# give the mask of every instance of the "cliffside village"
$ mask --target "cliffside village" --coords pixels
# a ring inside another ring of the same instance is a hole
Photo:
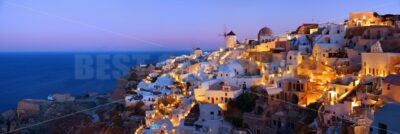
[[[133,107],[140,104],[145,111],[145,120],[135,133],[167,133],[190,134],[211,133],[215,134],[230,133],[240,134],[245,133],[255,134],[272,133],[351,133],[359,134],[372,133],[400,133],[400,113],[400,63],[400,15],[381,15],[375,12],[352,12],[348,19],[341,24],[328,23],[318,24],[310,23],[301,25],[294,31],[277,35],[268,27],[261,28],[257,37],[238,42],[236,34],[232,31],[225,33],[226,47],[214,52],[204,52],[199,48],[194,49],[192,55],[185,55],[171,58],[155,65],[142,65],[150,74],[140,82],[125,95],[125,107]]]
[[[0,121],[1,132],[34,133],[125,133],[150,134],[154,133],[191,134],[261,134],[314,133],[381,134],[400,133],[400,73],[400,15],[382,15],[375,12],[354,12],[349,14],[349,19],[340,24],[328,23],[319,24],[309,23],[300,25],[295,31],[275,35],[269,27],[261,28],[256,36],[238,42],[237,35],[232,31],[224,33],[225,47],[213,52],[203,52],[201,48],[194,49],[192,54],[172,57],[160,63],[141,65],[133,68],[127,76],[118,81],[117,88],[111,95],[90,93],[84,97],[75,97],[64,94],[56,94],[49,96],[48,100],[21,100],[16,110],[3,113],[3,117]]]

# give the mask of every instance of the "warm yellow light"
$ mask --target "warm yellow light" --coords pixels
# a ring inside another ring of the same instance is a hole
[[[357,103],[358,102],[353,101],[351,103],[352,108],[353,107],[361,106]]]
[[[287,35],[287,39],[290,40],[293,38],[289,35]]]
[[[314,29],[310,29],[309,32],[311,34],[318,31],[318,28],[312,28]]]
[[[360,79],[357,79],[355,82],[355,86],[356,86],[360,83]]]
[[[337,93],[334,91],[330,91],[328,92],[330,95],[330,103],[331,105],[335,104],[337,96]]]

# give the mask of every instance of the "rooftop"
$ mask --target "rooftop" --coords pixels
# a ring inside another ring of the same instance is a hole
[[[396,75],[391,74],[387,76],[384,80],[385,83],[388,83],[394,85],[400,86],[400,75],[396,74]]]
[[[400,39],[393,39],[389,40],[381,40],[380,43],[381,47],[384,53],[385,52],[400,52]]]
[[[266,88],[266,90],[269,95],[273,95],[281,93],[283,90],[282,88],[278,88],[272,87],[274,88]]]
[[[230,86],[230,90],[233,91],[241,90],[239,88],[239,87],[234,86],[225,84],[226,83],[220,82],[222,83],[215,83],[211,85],[210,84],[209,90],[222,90],[222,87],[225,85],[226,86]]]
[[[226,35],[229,36],[235,36],[236,34],[232,31],[231,31]]]

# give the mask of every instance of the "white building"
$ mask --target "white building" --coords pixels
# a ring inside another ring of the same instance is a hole
[[[202,56],[202,50],[199,48],[195,48],[193,51],[194,56],[198,57]]]
[[[234,62],[228,64],[224,64],[220,66],[219,65],[217,77],[219,79],[228,79],[236,76],[243,75],[245,71],[243,67],[238,61],[234,61]]]
[[[197,101],[206,103],[219,104],[227,104],[229,100],[231,100],[237,97],[244,92],[238,87],[230,85],[221,81],[222,80],[215,80],[217,79],[208,81],[202,83],[200,87],[194,90],[195,98]]]
[[[138,102],[140,101],[145,102],[143,103],[147,106],[150,106],[156,102],[157,98],[161,97],[161,96],[160,92],[159,94],[153,92],[143,91],[138,91],[137,93],[139,94],[135,95],[129,95],[125,96],[125,105],[126,107],[133,106]]]
[[[357,86],[359,84],[359,80],[356,80],[356,78],[346,77],[347,78],[338,79],[333,82],[329,83],[328,86],[328,90],[330,91],[334,91],[337,95],[337,97],[346,96],[349,92],[353,90],[353,88]]]
[[[52,94],[54,95],[49,95],[48,98],[48,100],[53,101],[63,102],[70,101],[74,101],[75,99],[75,97],[74,97],[69,94]]]
[[[238,77],[234,77],[230,79],[227,79],[223,80],[223,82],[229,85],[237,87],[240,89],[247,89],[254,85],[258,85],[262,83],[262,76],[236,76]]]
[[[287,65],[294,65],[296,66],[302,62],[306,57],[306,56],[301,53],[303,52],[293,50],[291,52],[290,50],[287,54],[286,59]]]
[[[232,125],[228,122],[224,121],[223,116],[223,112],[221,108],[214,104],[199,104],[200,113],[199,114],[198,120],[194,122],[193,126],[184,126],[183,123],[177,128],[177,134],[185,134],[189,133],[194,134],[202,134],[206,133],[211,134],[215,134],[230,133],[232,128]]]
[[[320,35],[316,37],[315,42],[319,44],[326,43],[331,44],[341,44],[344,42],[344,38],[346,30],[345,26],[343,25],[335,24],[329,23],[331,24],[326,24],[321,27],[321,29],[323,29]]]
[[[342,102],[344,103],[340,103],[330,104],[324,105],[324,109],[321,114],[323,118],[324,123],[328,125],[332,125],[335,123],[339,122],[341,121],[337,119],[347,119],[348,115],[352,112],[352,102],[346,101]]]
[[[325,64],[328,64],[328,59],[331,58],[332,53],[338,53],[341,48],[341,44],[331,43],[318,43],[314,45],[313,50],[313,54],[312,52],[313,58],[314,56],[316,60]]]
[[[313,55],[316,59],[318,61],[327,61],[327,59],[331,53],[337,53],[340,49],[344,41],[345,31],[345,26],[336,24],[327,24],[321,29],[323,29],[321,33],[315,40],[316,43],[313,48]]]
[[[310,36],[308,35],[296,35],[293,37],[288,36],[288,38],[295,38],[292,43],[293,45],[298,46],[298,50],[305,53],[311,53],[312,47],[312,40]]]
[[[164,133],[168,133],[166,134],[172,133],[174,129],[173,126],[173,125],[169,119],[156,119],[150,126],[150,127],[143,130],[143,134],[147,134]]]
[[[270,102],[274,102],[274,100],[278,100],[282,100],[282,94],[283,90],[282,88],[277,86],[277,85],[272,84],[267,86],[266,85],[265,89],[268,95],[268,100],[269,98]],[[280,101],[276,101],[278,102]]]
[[[138,89],[144,89],[152,91],[156,91],[164,93],[164,94],[168,92],[168,90],[166,88],[171,85],[175,82],[175,78],[173,77],[169,74],[164,74],[157,78],[157,80],[153,83],[152,83],[148,81],[141,81],[138,85]]]

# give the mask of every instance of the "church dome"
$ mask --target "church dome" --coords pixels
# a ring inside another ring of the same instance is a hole
[[[271,29],[267,27],[264,27],[259,31],[258,36],[272,36],[273,34],[272,30]]]
[[[268,42],[273,40],[273,33],[271,29],[267,27],[264,27],[261,29],[260,30],[257,37],[259,42]]]

